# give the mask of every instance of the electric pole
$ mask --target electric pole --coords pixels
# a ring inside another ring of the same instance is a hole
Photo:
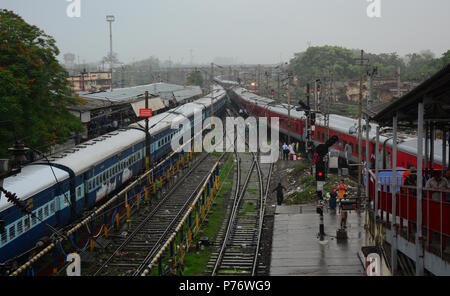
[[[277,101],[280,102],[280,71],[277,76]]]
[[[112,91],[113,85],[113,76],[112,78],[113,72],[113,59],[112,40],[112,22],[116,21],[115,20],[115,17],[112,15],[107,15],[106,18],[107,22],[109,22],[110,34],[110,70],[111,80],[110,91]]]
[[[291,130],[290,132],[291,124],[291,119],[290,115],[291,105],[290,86],[292,76],[292,72],[288,72],[288,79],[287,88],[288,94],[287,93],[288,101],[288,125],[287,123],[288,131],[288,144],[291,144]]]
[[[358,59],[360,68],[360,89],[359,94],[358,117],[358,152],[358,162],[357,166],[358,172],[358,181],[357,196],[358,202],[360,201],[361,197],[361,190],[362,170],[361,172],[362,166],[361,167],[362,159],[362,121],[362,101],[363,93],[362,95],[363,89],[363,66],[365,66],[364,61],[368,59],[364,59],[364,52],[362,49],[360,59]]]
[[[146,171],[149,171],[150,167],[150,137],[149,124],[149,120],[148,116],[145,120],[145,127],[146,135],[145,133],[146,152]],[[149,107],[149,94],[147,90],[145,93],[145,109],[148,109]]]

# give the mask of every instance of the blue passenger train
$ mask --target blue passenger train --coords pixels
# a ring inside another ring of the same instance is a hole
[[[5,179],[3,187],[7,190],[16,194],[18,198],[30,207],[35,216],[24,214],[19,208],[8,202],[4,196],[0,196],[0,218],[4,220],[4,229],[0,234],[0,263],[16,258],[34,248],[39,241],[51,235],[51,231],[45,223],[53,227],[60,228],[66,226],[79,217],[83,211],[91,208],[106,199],[108,194],[119,188],[122,184],[140,173],[145,165],[145,125],[143,121],[129,126],[127,130],[118,130],[81,144],[60,154],[51,156],[48,162],[39,161],[25,166],[19,174]],[[226,93],[222,87],[215,86],[212,94],[198,100],[178,107],[149,119],[149,127],[151,147],[151,161],[155,162],[172,151],[170,143],[173,136],[178,133],[185,133],[184,129],[172,130],[171,123],[181,117],[187,118],[194,123],[194,111],[202,110],[202,121],[195,124],[201,124],[213,111],[215,115],[224,109]],[[195,130],[192,123],[190,129]]]

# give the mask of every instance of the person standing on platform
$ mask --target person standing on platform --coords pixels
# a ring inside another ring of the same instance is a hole
[[[345,197],[346,197],[348,191],[347,186],[344,182],[344,179],[341,179],[340,183],[338,187],[338,197],[339,203]],[[339,205],[339,213],[341,212],[341,208]]]
[[[283,184],[279,183],[278,182],[278,186],[271,192],[273,192],[277,191],[277,204],[280,205],[282,204],[283,200],[284,196],[283,198],[283,190],[286,190],[286,188],[281,185]]]
[[[289,154],[289,148],[287,144],[285,142],[283,146],[282,145],[283,153],[283,160],[288,160]]]
[[[329,205],[330,209],[331,209],[335,211],[336,209],[336,205],[337,191],[335,188],[334,190],[330,192]]]

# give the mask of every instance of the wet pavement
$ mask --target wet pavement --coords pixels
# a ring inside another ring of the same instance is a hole
[[[358,213],[354,211],[349,212],[347,223],[348,240],[336,240],[336,231],[340,224],[340,214],[324,211],[325,238],[321,243],[318,236],[320,219],[314,205],[294,205],[292,206],[276,206],[273,234],[270,276],[364,276],[365,272],[358,254],[365,242],[365,232],[364,228],[365,216],[364,212]]]

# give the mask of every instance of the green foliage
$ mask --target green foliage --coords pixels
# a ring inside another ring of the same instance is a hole
[[[294,59],[290,60],[290,68],[299,79],[300,81],[299,85],[303,87],[307,83],[319,78],[323,78],[333,71],[335,81],[341,81],[358,79],[360,71],[357,61],[360,56],[360,50],[352,50],[341,47],[328,46],[310,47],[304,52],[296,54]],[[402,80],[421,82],[428,78],[445,66],[450,63],[450,49],[440,58],[435,58],[434,54],[429,51],[425,51],[409,54],[402,58],[396,53],[383,53],[379,54],[365,53],[364,58],[369,60],[370,67],[378,67],[378,76],[386,78],[392,78],[397,76],[397,68],[400,67]]]
[[[330,46],[317,47],[309,47],[307,51],[296,55],[296,56],[291,62],[290,67],[291,69],[299,79],[301,85],[306,85],[306,83],[321,77],[329,70],[333,70],[337,80],[354,79],[359,73],[358,67],[354,65],[355,59],[356,57],[351,50],[342,47],[334,46]]]
[[[187,83],[192,85],[196,85],[202,87],[203,85],[203,77],[200,71],[196,70],[195,70],[191,72],[187,75]]]
[[[55,57],[60,53],[54,39],[35,26],[29,25],[19,16],[8,10],[0,10],[0,115],[1,121],[7,121],[11,124],[4,123],[0,125],[0,157],[7,157],[7,149],[15,142],[14,129],[18,139],[24,139],[25,144],[45,152],[51,144],[62,142],[74,131],[82,131],[83,128],[81,122],[67,111],[66,106],[78,104],[80,99],[72,96],[64,69],[59,64]]]

